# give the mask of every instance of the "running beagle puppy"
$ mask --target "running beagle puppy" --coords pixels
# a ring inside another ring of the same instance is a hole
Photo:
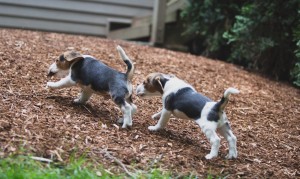
[[[159,119],[157,124],[154,126],[149,126],[148,129],[152,131],[156,131],[164,128],[169,120],[171,114],[179,118],[185,118],[194,120],[199,126],[209,140],[211,145],[211,152],[205,156],[206,159],[210,159],[217,157],[220,145],[220,139],[216,132],[217,128],[221,135],[225,137],[229,144],[229,153],[227,156],[228,159],[237,158],[236,137],[233,133],[230,126],[224,110],[225,107],[228,102],[229,95],[239,93],[238,89],[228,88],[219,102],[215,102],[199,93],[189,84],[173,75],[168,75],[160,73],[152,73],[147,76],[145,81],[141,84],[137,86],[136,92],[138,96],[142,97],[153,96],[162,96],[163,109],[151,117],[154,119]]]
[[[75,85],[79,85],[82,90],[81,95],[73,102],[80,104],[84,104],[91,96],[94,93],[106,96],[110,96],[115,103],[119,106],[123,114],[123,123],[122,128],[124,128],[132,126],[132,116],[136,111],[137,107],[133,104],[132,99],[132,94],[133,88],[131,82],[133,77],[134,71],[134,66],[132,62],[121,47],[117,45],[117,49],[121,57],[127,66],[127,73],[122,73],[115,70],[93,57],[88,55],[83,55],[78,52],[74,51],[68,51],[59,56],[59,57],[49,68],[48,72],[48,76],[58,75],[59,76],[63,76],[65,77],[56,82],[47,82],[47,87],[54,89],[70,87]]]

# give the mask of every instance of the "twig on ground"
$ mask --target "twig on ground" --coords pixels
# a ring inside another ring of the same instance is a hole
[[[153,160],[150,165],[149,169],[150,169],[157,163],[162,159],[163,155],[164,154],[161,154]]]
[[[43,162],[49,162],[47,163],[54,162],[50,159],[44,158],[43,157],[39,157],[31,156],[30,158],[34,160],[40,161]]]
[[[91,115],[92,113],[84,104],[83,106]]]
[[[107,150],[108,149],[103,149],[99,152],[105,155],[107,157],[114,160],[117,164],[121,166],[128,176],[129,175],[131,177],[135,178],[135,175],[133,174],[129,171],[128,170],[124,164],[119,160],[115,157],[110,154]]]

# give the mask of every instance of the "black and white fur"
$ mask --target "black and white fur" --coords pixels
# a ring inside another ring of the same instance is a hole
[[[70,51],[66,52],[59,57],[50,67],[48,71],[48,76],[52,76],[58,74],[64,74],[67,72],[66,76],[60,80],[56,82],[47,82],[47,87],[54,89],[70,87],[75,85],[79,85],[82,89],[81,95],[76,99],[74,101],[75,103],[84,104],[91,96],[94,93],[106,96],[109,95],[112,99],[120,108],[123,114],[123,123],[122,128],[126,128],[128,126],[132,126],[132,117],[135,112],[137,108],[132,102],[132,92],[133,88],[131,82],[133,76],[134,70],[134,66],[132,62],[121,47],[118,45],[117,49],[121,57],[127,66],[127,73],[122,73],[111,68],[95,58],[89,55],[82,55],[79,53],[74,51]]]
[[[229,95],[239,93],[238,89],[228,88],[219,102],[215,102],[199,93],[189,84],[182,80],[176,77],[159,73],[151,73],[142,84],[138,85],[136,92],[140,97],[162,95],[163,109],[151,117],[154,119],[159,119],[157,124],[154,126],[149,126],[148,129],[152,131],[156,131],[165,127],[172,113],[175,117],[182,118],[193,119],[199,126],[209,140],[211,145],[211,152],[205,156],[206,159],[210,159],[217,157],[220,145],[220,139],[216,132],[217,128],[221,135],[225,137],[229,144],[229,153],[227,157],[228,159],[237,158],[236,137],[232,131],[225,113],[224,109],[228,101]]]

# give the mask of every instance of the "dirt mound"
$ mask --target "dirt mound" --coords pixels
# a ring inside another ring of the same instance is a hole
[[[23,147],[36,155],[66,161],[71,153],[78,155],[85,154],[96,162],[101,163],[107,168],[122,172],[122,169],[103,154],[102,150],[105,149],[125,164],[131,164],[137,168],[146,170],[154,166],[177,173],[192,173],[201,176],[211,173],[221,176],[252,178],[292,178],[300,176],[299,168],[300,154],[300,130],[299,126],[300,112],[300,91],[285,84],[272,81],[251,73],[231,64],[182,53],[124,42],[91,37],[7,29],[1,29],[0,64],[0,144],[2,156],[15,152],[18,148]],[[196,124],[191,121],[172,118],[166,129],[160,132],[149,132],[147,127],[156,123],[150,116],[161,109],[161,99],[157,98],[144,100],[134,97],[134,101],[139,110],[133,119],[133,128],[123,130],[116,122],[121,115],[119,108],[111,100],[107,100],[100,96],[94,95],[85,106],[78,106],[71,103],[81,90],[75,87],[69,89],[49,90],[45,88],[47,80],[46,75],[48,67],[58,55],[67,49],[76,49],[85,54],[89,54],[101,59],[105,63],[121,71],[125,71],[125,65],[121,60],[116,50],[119,43],[136,64],[136,71],[133,82],[136,86],[148,73],[156,71],[174,74],[190,83],[200,92],[215,100],[219,100],[225,89],[229,87],[235,87],[242,92],[237,95],[232,95],[227,108],[227,112],[233,131],[238,139],[238,160],[225,160],[224,158],[228,151],[227,143],[222,138],[219,156],[214,160],[205,160],[204,156],[210,151],[210,144]]]

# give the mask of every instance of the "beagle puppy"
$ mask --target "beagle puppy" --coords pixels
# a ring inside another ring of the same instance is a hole
[[[173,75],[168,75],[160,73],[151,73],[146,78],[142,84],[138,85],[136,91],[137,95],[141,97],[158,96],[162,96],[163,109],[151,117],[154,119],[159,119],[155,126],[149,126],[148,129],[152,131],[157,131],[164,128],[169,120],[171,114],[179,118],[185,118],[194,120],[200,127],[210,142],[211,146],[211,152],[205,156],[206,159],[210,159],[217,157],[220,145],[220,139],[216,132],[217,128],[219,132],[228,141],[229,147],[229,153],[227,156],[228,159],[237,158],[236,137],[232,131],[225,113],[224,109],[229,99],[229,95],[239,93],[238,89],[230,88],[227,89],[220,101],[216,102],[213,101],[207,97],[199,93],[189,84]]]
[[[48,72],[48,76],[58,75],[59,76],[65,76],[57,82],[47,82],[47,87],[54,89],[70,87],[75,85],[79,85],[82,90],[81,95],[73,102],[80,104],[84,104],[91,96],[94,93],[106,96],[110,96],[115,103],[119,106],[123,114],[123,123],[122,128],[124,128],[132,126],[132,116],[136,111],[137,107],[133,104],[132,99],[132,93],[133,89],[131,81],[133,77],[134,71],[134,66],[132,62],[121,47],[117,45],[117,49],[121,57],[127,66],[127,73],[122,73],[115,70],[93,57],[88,55],[83,55],[78,52],[74,51],[68,51],[59,56],[54,63],[50,65]]]

